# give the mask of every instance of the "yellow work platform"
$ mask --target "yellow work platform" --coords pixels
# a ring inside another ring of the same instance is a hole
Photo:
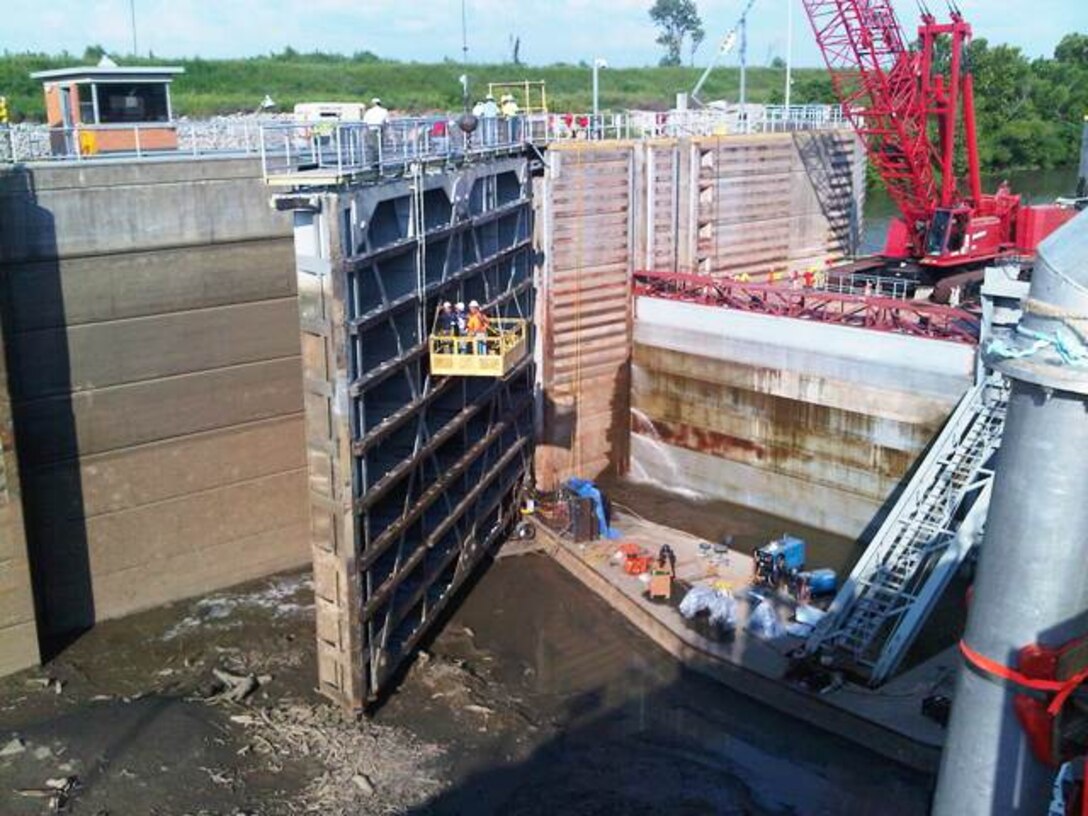
[[[484,341],[486,353],[480,353],[478,338],[432,334],[430,338],[430,369],[433,376],[471,376],[502,377],[514,369],[528,352],[527,337],[527,320],[512,318],[495,318],[490,320],[489,331]]]

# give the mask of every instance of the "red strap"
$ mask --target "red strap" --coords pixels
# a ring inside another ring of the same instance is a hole
[[[1088,757],[1085,757],[1081,787],[1081,816],[1088,816]]]
[[[1030,677],[995,661],[974,650],[962,639],[959,644],[960,651],[968,662],[987,673],[1003,679],[1030,690],[1056,694],[1046,710],[1052,716],[1056,715],[1074,691],[1088,679],[1088,667],[1064,680],[1043,679]]]

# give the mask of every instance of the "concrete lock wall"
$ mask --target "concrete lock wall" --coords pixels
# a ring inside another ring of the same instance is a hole
[[[864,194],[864,154],[856,139],[848,132],[797,133],[625,142],[578,142],[550,147],[536,194],[540,338],[538,360],[543,398],[538,424],[536,475],[540,487],[550,489],[571,475],[595,477],[605,472],[626,473],[630,465],[631,351],[633,343],[631,276],[639,270],[685,272],[719,277],[747,273],[754,281],[783,277],[846,255],[860,233]]]
[[[3,352],[3,337],[0,331],[0,444],[2,448],[0,455],[0,676],[34,665],[39,661],[38,634],[27,553],[13,417],[7,383],[6,358]]]
[[[850,537],[858,536],[868,525],[973,380],[974,348],[968,345],[642,297],[636,303],[632,400],[632,473],[635,478],[659,482],[740,503]]]
[[[17,167],[0,172],[0,264],[9,384],[18,439],[28,545],[42,633],[48,637],[141,609],[307,562],[306,469],[290,216],[272,211],[256,160],[213,160]]]

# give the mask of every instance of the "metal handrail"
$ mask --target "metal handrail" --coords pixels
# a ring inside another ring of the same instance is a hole
[[[223,117],[207,120],[133,124],[85,125],[64,128],[28,123],[0,126],[0,163],[68,162],[111,160],[150,160],[242,156],[260,156],[265,177],[298,170],[301,164],[342,173],[370,169],[381,172],[414,161],[459,160],[472,155],[520,149],[527,143],[542,146],[555,142],[617,140],[845,128],[840,107],[823,105],[791,106],[748,105],[659,112],[632,111],[594,115],[577,113],[534,113],[511,118],[495,117],[480,120],[474,133],[464,134],[458,126],[459,114],[392,118],[378,132],[360,122],[305,122],[286,115]],[[128,149],[95,150],[87,134],[108,133],[115,135],[131,132]],[[176,135],[177,147],[155,148],[149,133],[167,131]]]

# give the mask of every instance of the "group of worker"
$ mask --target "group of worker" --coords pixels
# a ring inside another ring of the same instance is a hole
[[[520,108],[513,94],[504,94],[497,103],[494,94],[488,93],[484,99],[476,103],[471,112],[480,122],[484,144],[495,144],[498,140],[498,129],[497,124],[500,117],[505,121],[509,130],[508,141],[516,141],[519,137],[517,131],[518,127]]]
[[[472,113],[479,118],[495,118],[501,115],[505,119],[511,119],[517,116],[521,110],[513,94],[505,94],[501,96],[499,103],[497,103],[493,94],[488,93],[483,101],[478,101],[473,108]]]
[[[469,301],[467,312],[464,303],[460,302],[452,305],[450,301],[443,302],[440,308],[435,332],[441,337],[449,337],[474,338],[476,354],[485,355],[489,353],[489,345],[487,339],[490,321],[476,300]],[[460,353],[469,353],[470,343],[457,343]],[[451,341],[448,345],[450,352],[455,346]]]

